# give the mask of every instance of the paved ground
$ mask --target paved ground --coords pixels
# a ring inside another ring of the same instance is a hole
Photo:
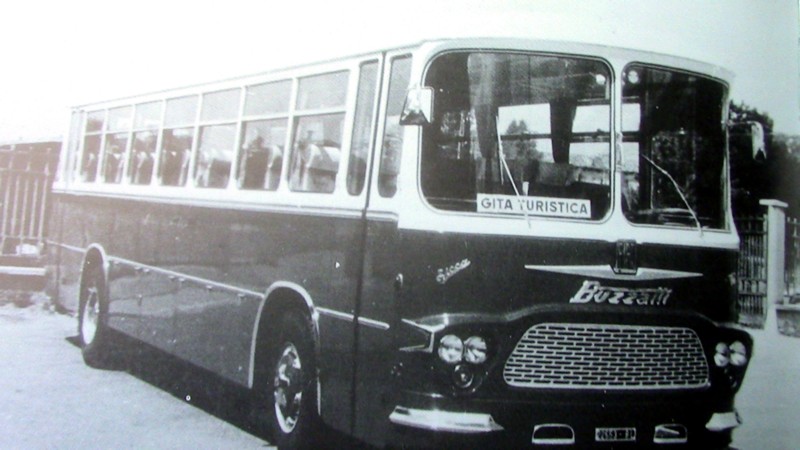
[[[271,448],[268,443],[248,432],[247,420],[234,396],[220,387],[214,392],[199,393],[191,380],[182,379],[179,370],[162,370],[164,362],[148,358],[140,371],[120,372],[91,369],[84,365],[78,349],[66,339],[75,334],[75,319],[49,310],[45,301],[20,297],[16,303],[0,304],[0,390],[0,448],[143,448],[242,449]],[[734,433],[734,446],[741,450],[782,450],[800,448],[800,339],[782,336],[774,331],[750,330],[755,339],[757,351],[737,402],[745,424]]]
[[[744,450],[759,450],[764,449],[787,450],[800,448],[800,338],[780,335],[774,330],[749,330],[754,337],[756,350],[742,388],[737,398],[737,406],[745,424],[735,431],[734,438],[735,447]]]
[[[90,448],[107,449],[252,449],[271,448],[268,443],[193,405],[194,400],[191,396],[179,398],[177,393],[152,386],[149,382],[125,372],[92,369],[85,366],[79,350],[66,339],[75,334],[76,325],[73,318],[47,311],[37,304],[23,309],[13,305],[0,305],[0,388],[0,449]]]

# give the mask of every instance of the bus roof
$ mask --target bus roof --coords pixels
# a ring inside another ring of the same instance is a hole
[[[258,78],[349,60],[387,52],[428,48],[431,53],[457,49],[488,49],[531,51],[553,53],[558,53],[606,58],[619,58],[681,69],[704,74],[719,79],[728,84],[733,80],[734,74],[729,70],[719,66],[688,58],[651,51],[581,42],[537,39],[489,37],[474,37],[424,40],[399,46],[375,49],[374,51],[351,54],[291,66],[281,67],[254,73],[211,81],[176,87],[76,105],[71,109],[84,109],[109,107],[127,103],[141,102],[148,98],[152,99],[177,96],[217,89],[216,85],[250,84],[250,80],[257,83]]]

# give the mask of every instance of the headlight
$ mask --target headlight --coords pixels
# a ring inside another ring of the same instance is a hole
[[[480,364],[486,361],[487,357],[487,343],[482,337],[476,336],[472,336],[465,341],[464,345],[465,347],[464,358],[468,363],[475,364]]]
[[[443,361],[448,364],[455,364],[462,361],[463,356],[464,344],[458,336],[452,335],[445,335],[439,342],[438,354],[440,358]]]
[[[714,361],[717,367],[725,367],[729,364],[730,360],[730,350],[727,344],[723,342],[717,344],[715,350]]]
[[[736,341],[731,344],[729,348],[730,358],[730,363],[734,366],[740,367],[745,365],[747,363],[748,359],[746,346],[740,341]]]

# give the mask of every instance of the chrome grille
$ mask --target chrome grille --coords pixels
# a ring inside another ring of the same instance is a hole
[[[505,381],[511,386],[533,388],[634,389],[698,388],[709,385],[709,371],[700,340],[694,331],[687,328],[618,325],[545,323],[535,325],[526,331],[507,360],[503,373]]]

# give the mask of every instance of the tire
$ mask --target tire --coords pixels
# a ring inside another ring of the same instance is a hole
[[[315,443],[319,441],[320,423],[317,410],[317,395],[316,386],[317,378],[312,326],[309,320],[298,314],[291,314],[283,317],[273,345],[270,350],[264,373],[265,378],[260,385],[263,395],[257,396],[270,435],[274,444],[280,449],[304,449],[315,448]]]
[[[112,353],[111,337],[108,330],[108,301],[105,277],[102,268],[96,263],[89,262],[84,269],[84,277],[81,283],[78,319],[78,338],[85,363],[91,367],[105,369],[112,369],[117,367],[111,359]]]

